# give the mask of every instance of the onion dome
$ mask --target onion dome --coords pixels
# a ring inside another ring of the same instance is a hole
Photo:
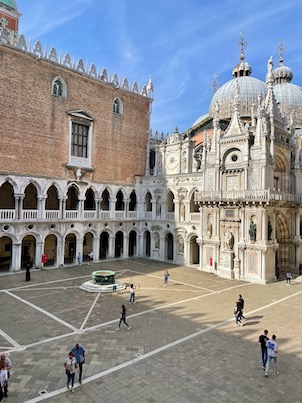
[[[291,69],[283,65],[283,59],[284,58],[280,57],[279,67],[273,70],[273,78],[274,76],[273,88],[276,100],[278,104],[281,114],[285,116],[289,122],[291,112],[294,111],[295,113],[295,124],[296,128],[302,128],[302,89],[297,85],[290,83],[293,77],[293,73]]]
[[[209,113],[211,117],[214,117],[216,103],[218,102],[220,109],[220,113],[219,115],[220,119],[226,119],[230,120],[232,116],[234,108],[234,102],[236,82],[238,79],[239,89],[239,111],[241,117],[250,117],[253,104],[257,104],[258,100],[258,96],[260,93],[262,98],[266,97],[267,89],[264,82],[250,76],[252,69],[250,65],[244,60],[244,54],[241,52],[240,59],[240,63],[235,66],[232,73],[234,78],[226,83],[216,91],[211,101]]]

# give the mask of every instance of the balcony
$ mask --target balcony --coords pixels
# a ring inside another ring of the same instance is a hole
[[[13,209],[0,209],[0,221],[8,221],[15,220],[15,210]]]
[[[55,220],[59,219],[60,213],[60,211],[58,210],[46,210],[45,213],[45,219],[48,220]]]
[[[78,218],[78,210],[66,210],[65,213],[65,219],[74,220]]]
[[[83,213],[83,218],[86,219],[95,219],[96,217],[96,211],[89,211],[85,210]]]
[[[38,210],[23,210],[22,213],[22,219],[25,220],[37,220],[38,216]]]
[[[278,191],[267,189],[269,190],[252,190],[246,191],[242,190],[226,191],[212,191],[196,192],[195,197],[195,201],[198,202],[212,201],[216,202],[231,201],[262,201],[266,202],[273,201],[281,201],[297,203],[302,203],[302,195],[290,194]]]

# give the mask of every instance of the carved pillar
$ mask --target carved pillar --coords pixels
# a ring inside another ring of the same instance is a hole
[[[60,219],[65,219],[65,213],[66,203],[67,197],[60,197],[59,200],[60,217]]]
[[[81,256],[83,262],[83,239],[82,237],[78,237],[76,240],[76,248],[75,257],[76,261],[79,254],[80,252]]]
[[[165,258],[165,250],[166,246],[165,241],[165,237],[162,235],[160,235],[160,243],[159,256],[161,261],[163,261]]]

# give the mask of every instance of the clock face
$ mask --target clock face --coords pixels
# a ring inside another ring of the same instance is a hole
[[[175,153],[170,153],[167,157],[166,164],[167,168],[172,170],[177,167],[179,159],[177,154]]]

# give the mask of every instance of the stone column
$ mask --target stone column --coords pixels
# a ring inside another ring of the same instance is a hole
[[[84,204],[85,198],[79,198],[78,213],[78,219],[83,219],[84,217]]]
[[[62,219],[65,219],[65,210],[66,202],[67,198],[65,197],[59,197],[59,203],[60,215],[59,213],[60,217],[58,218]]]
[[[46,197],[48,196],[39,196],[37,197],[38,203],[38,219],[40,219],[44,220],[45,218],[45,205]]]
[[[23,194],[24,195],[20,195],[19,200],[19,207],[18,216],[19,218],[17,219],[22,220],[23,218],[23,202],[25,195]]]
[[[95,262],[99,262],[100,248],[100,237],[98,237],[94,236],[93,239],[93,247],[92,245],[94,256],[94,260]]]
[[[42,264],[42,256],[44,249],[44,241],[38,241],[36,242],[35,259],[35,267],[38,268],[43,267]]]
[[[165,241],[165,237],[162,235],[160,235],[160,242],[159,257],[162,262],[165,258],[165,247],[166,249]]]
[[[76,240],[76,245],[75,258],[75,262],[77,262],[77,258],[79,253],[81,254],[82,260],[83,262],[83,238],[81,237],[77,237]]]
[[[157,212],[156,210],[157,204],[156,200],[152,199],[151,201],[152,207],[152,219],[153,221],[157,219],[156,214],[157,216]]]
[[[123,258],[127,258],[130,256],[128,255],[129,249],[129,235],[124,234],[123,251],[122,256]]]
[[[57,254],[56,258],[57,266],[59,266],[59,267],[64,265],[64,257],[65,243],[63,239],[58,239],[57,237]]]
[[[14,243],[13,242],[12,247],[11,264],[10,271],[20,271],[21,269],[21,261],[22,247],[21,249],[22,243]]]
[[[111,258],[115,257],[114,256],[114,252],[115,242],[114,243],[115,237],[110,235],[109,234],[108,243],[108,256],[106,257]]]
[[[115,208],[116,200],[118,199],[114,198],[110,198],[110,218],[113,219],[115,218]]]

